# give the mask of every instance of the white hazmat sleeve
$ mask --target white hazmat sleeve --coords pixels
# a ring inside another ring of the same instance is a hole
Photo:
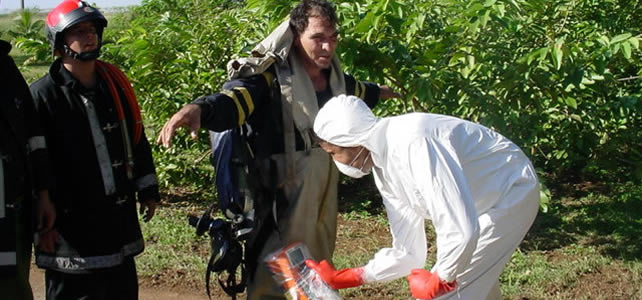
[[[451,282],[469,266],[479,235],[479,225],[477,211],[466,178],[454,149],[447,141],[438,142],[423,139],[411,144],[409,152],[413,158],[410,173],[427,207],[435,229],[436,236],[437,260],[432,270],[437,271],[441,279]]]
[[[410,274],[410,270],[416,268],[423,268],[426,260],[427,252],[424,219],[411,210],[409,206],[405,205],[394,205],[402,203],[398,201],[389,201],[392,199],[385,199],[386,195],[383,194],[392,236],[392,248],[386,248],[380,249],[364,268],[365,280],[367,282],[393,280]]]
[[[366,282],[391,280],[408,275],[411,269],[424,267],[427,250],[423,214],[432,219],[437,236],[437,262],[433,270],[437,270],[441,278],[447,281],[455,280],[458,273],[464,270],[469,265],[479,233],[479,227],[475,207],[462,170],[453,150],[446,144],[428,141],[422,138],[409,146],[407,150],[397,154],[400,161],[406,161],[403,168],[395,167],[380,173],[375,170],[375,179],[384,200],[393,238],[392,248],[381,249],[365,267]],[[393,178],[404,178],[409,182],[395,182]],[[400,199],[395,195],[406,195],[408,199]],[[390,175],[385,177],[381,173]]]

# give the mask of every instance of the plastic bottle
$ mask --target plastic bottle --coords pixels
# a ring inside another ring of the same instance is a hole
[[[309,259],[313,259],[305,245],[301,243],[294,243],[279,250],[269,255],[265,260],[273,274],[273,276],[281,285],[284,288],[286,297],[293,300],[340,300],[341,298],[338,292],[329,287],[315,271],[306,266],[305,260]]]

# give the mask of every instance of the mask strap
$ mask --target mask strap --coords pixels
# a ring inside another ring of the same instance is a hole
[[[353,164],[359,157],[365,148],[366,147],[362,147],[361,149],[353,159],[348,165],[350,166],[354,165]]]
[[[365,166],[368,160],[369,159],[371,158],[371,154],[369,153],[364,160],[364,162],[362,164],[361,168],[359,170],[363,172],[364,172],[363,169]]]

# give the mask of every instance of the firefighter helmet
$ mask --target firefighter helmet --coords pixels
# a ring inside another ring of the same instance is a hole
[[[46,29],[53,55],[58,48],[76,59],[87,60],[96,59],[99,54],[100,48],[102,44],[102,34],[104,29],[107,25],[107,21],[103,14],[95,8],[91,6],[86,2],[81,0],[65,0],[48,13],[46,20]],[[90,52],[78,53],[68,48],[64,43],[64,34],[66,30],[79,23],[87,21],[93,22],[96,28],[96,32],[98,36],[98,45],[96,49]]]

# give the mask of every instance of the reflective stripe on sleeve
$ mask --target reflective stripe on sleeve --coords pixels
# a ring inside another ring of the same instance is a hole
[[[12,266],[16,265],[16,252],[0,252],[0,266]]]
[[[268,72],[263,72],[262,74],[265,79],[268,86],[269,87],[271,88],[272,86],[274,75],[272,73]]]
[[[360,82],[355,80],[354,96],[359,97],[360,93],[360,84],[359,84]]]
[[[138,191],[139,191],[151,186],[158,185],[158,183],[157,178],[155,174],[151,173],[151,174],[146,175],[136,180],[136,186]]]
[[[246,88],[242,87],[235,87],[234,90],[236,90],[240,92],[242,94],[248,109],[247,114],[248,115],[249,115],[254,111],[254,107],[253,100],[250,94]]]
[[[29,152],[32,152],[40,149],[44,149],[46,148],[46,144],[44,136],[33,136],[35,137],[31,137],[28,141]]]
[[[360,92],[358,96],[361,100],[365,99],[366,93],[366,88],[365,84],[359,81],[358,84],[360,87]]]
[[[220,92],[222,93],[231,98],[232,98],[237,108],[238,114],[238,125],[241,126],[245,121],[245,113],[241,105],[241,104],[233,91],[228,90],[224,90]]]

